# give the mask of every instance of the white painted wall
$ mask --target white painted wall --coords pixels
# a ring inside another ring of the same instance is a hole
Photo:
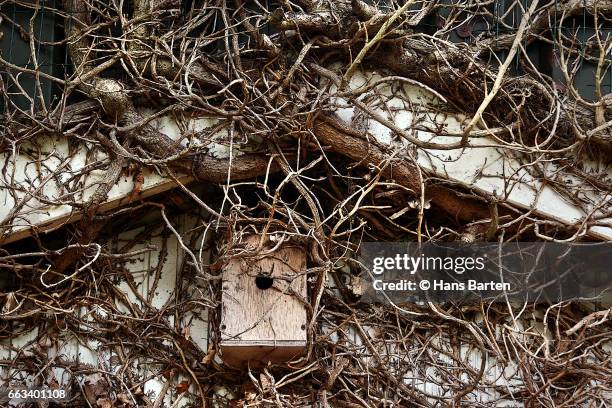
[[[144,304],[137,295],[147,298],[150,294],[154,308],[161,309],[177,300],[172,295],[180,278],[181,268],[185,254],[176,237],[171,235],[167,242],[167,256],[163,264],[157,286],[151,273],[157,266],[159,251],[155,250],[131,257],[128,267],[135,285],[135,291],[123,280],[117,285],[118,289],[134,308],[143,310]],[[59,332],[58,342],[47,349],[47,355],[60,357],[110,372],[117,372],[119,366],[113,364],[114,351],[102,348],[98,341],[89,341],[85,344],[78,342],[72,332]],[[188,335],[205,356],[208,349],[208,308],[203,305],[195,308],[196,314],[191,312],[181,313],[181,322],[169,321],[178,329],[188,328]],[[154,401],[167,380],[160,374],[164,368],[152,363],[144,356],[133,364],[136,373],[151,377],[144,385],[143,389]],[[0,359],[11,359],[16,357],[18,353],[33,353],[39,331],[35,329],[21,336],[0,342]],[[93,309],[84,307],[77,311],[81,318],[92,322],[92,327],[83,326],[81,330],[95,330],[94,313],[103,318],[112,312],[99,307]],[[0,365],[0,390],[7,386],[6,379],[11,378],[16,381],[27,378],[26,384],[32,384],[32,377]],[[189,215],[183,215],[174,226],[178,233],[187,236],[196,225],[197,219]],[[152,239],[140,241],[129,250],[133,252],[154,245],[158,248],[162,246],[161,227],[153,232]],[[113,244],[119,249],[139,234],[144,227],[118,234]],[[177,377],[163,399],[167,408],[179,399],[174,387],[185,378]],[[199,287],[182,282],[183,296],[197,301]],[[71,378],[69,373],[61,369],[54,369],[55,379],[60,384],[66,384]],[[182,407],[194,401],[186,394],[180,396],[180,400],[175,407]],[[129,315],[126,305],[118,301],[115,307]],[[204,250],[202,258],[204,264],[210,263],[210,253]],[[89,377],[82,375],[77,378],[82,385]],[[114,390],[118,394],[124,390]],[[192,387],[191,392],[197,391]]]
[[[417,148],[405,139],[394,135],[392,130],[376,119],[369,116],[344,97],[333,98],[337,114],[346,124],[369,132],[383,145],[405,149],[410,152],[424,171],[484,193],[494,194],[501,200],[523,209],[533,209],[537,215],[569,225],[580,225],[588,213],[600,217],[612,210],[612,192],[603,193],[582,182],[555,163],[547,163],[539,168],[551,179],[564,180],[572,195],[567,195],[547,184],[543,184],[535,173],[536,167],[512,151],[518,146],[505,145],[491,136],[470,138],[470,143],[475,147],[451,150],[441,150]],[[459,141],[462,134],[462,126],[471,119],[455,115],[433,113],[440,100],[430,92],[416,85],[395,83],[384,83],[376,87],[380,95],[369,92],[358,98],[375,112],[419,140],[444,145]],[[598,224],[584,229],[586,234],[605,240],[612,240],[612,217],[598,220]],[[358,72],[351,79],[348,89],[355,90],[379,80],[383,77],[378,72]],[[590,169],[607,174],[608,179],[612,181],[612,167],[584,160],[582,164],[586,170]],[[446,135],[439,136],[425,130],[413,130],[418,127],[443,128]],[[586,213],[571,201],[580,202],[586,209]]]
[[[38,198],[87,200],[104,172],[97,170],[89,177],[84,176],[84,166],[97,162],[104,163],[107,159],[100,151],[86,158],[86,147],[71,155],[66,141],[49,138],[39,142],[41,150],[35,153],[27,152],[25,144],[0,158],[6,169],[0,179],[0,217],[11,241],[27,235],[30,224],[54,228],[78,218],[67,205],[53,207],[45,204]],[[491,146],[464,151],[437,151],[418,149],[415,156],[422,167],[430,172],[484,192],[504,195],[508,201],[521,208],[534,208],[538,214],[570,225],[580,221],[586,215],[559,193],[532,177],[520,161],[497,147],[494,140],[482,138],[472,140],[473,144]],[[396,98],[381,86],[389,110],[377,109],[380,114],[391,119],[400,127],[407,128],[415,121],[444,124],[448,133],[459,133],[462,118],[431,114],[425,111],[413,113],[409,103],[437,103],[433,97],[413,86],[400,84],[405,98]],[[58,347],[49,348],[50,355],[59,355],[98,367],[102,365],[110,369],[111,354],[94,343],[79,344],[70,333],[63,333]],[[177,275],[184,253],[175,237],[169,239],[168,256],[153,298],[154,307],[162,308],[168,301],[178,279]],[[367,118],[341,98],[337,98],[338,115],[348,124],[367,128],[383,144],[409,148],[408,144],[393,138],[390,129],[371,118]],[[516,365],[512,361],[501,367],[494,358],[488,358],[485,376],[492,383],[513,389],[523,383]],[[148,296],[153,283],[147,271],[157,262],[157,253],[135,256],[129,267],[141,296]],[[208,321],[187,313],[179,323],[190,326],[190,336],[203,351],[208,350]],[[10,359],[16,356],[9,346],[28,353],[38,333],[34,331],[0,344],[0,358]],[[531,325],[535,341],[540,343],[544,354],[550,337],[531,316],[519,322],[508,322],[507,327],[499,329],[498,335],[511,333],[513,325]],[[111,190],[109,206],[120,205],[133,188],[131,177],[126,176]],[[432,394],[442,395],[446,392],[420,373],[415,372],[402,379],[408,384],[414,384]],[[157,174],[146,172],[144,189],[146,193],[159,192],[172,187],[172,183]],[[592,202],[591,209],[600,204],[609,209],[611,196],[583,189],[576,189],[577,198]],[[154,399],[163,386],[165,379],[157,374],[160,368],[150,364],[144,370],[154,376],[145,384],[145,391],[150,391]],[[156,122],[166,134],[176,139],[182,134],[181,127],[174,119],[162,118]],[[227,154],[223,131],[211,135],[210,155],[220,156]],[[588,234],[612,240],[612,220],[606,219],[598,226],[589,227]],[[217,121],[209,118],[188,121],[186,127],[195,132],[206,131]],[[429,132],[417,131],[412,134],[422,140],[434,140],[439,144],[457,140],[455,136],[433,136]],[[380,77],[377,73],[358,73],[352,78],[351,87],[355,88]],[[461,345],[461,354],[477,368],[482,357],[477,352]],[[117,286],[136,307],[142,307],[139,300],[126,283],[122,282]],[[62,187],[48,175],[59,169],[63,170],[61,183],[73,175],[75,180]],[[397,357],[417,364],[419,355],[397,350]],[[187,214],[176,228],[181,233],[188,231],[193,220]],[[476,396],[474,401],[485,403],[499,396],[492,386],[490,394]],[[577,181],[552,164],[545,170],[551,174],[558,171],[564,179]],[[118,236],[118,244],[135,236],[140,231],[134,230]],[[32,156],[45,158],[44,166],[38,167],[30,163]],[[11,185],[23,187],[16,198],[11,196],[8,189]],[[105,314],[109,311],[83,309],[78,312],[83,316],[93,313]],[[172,391],[167,394],[165,402],[168,406],[178,401]],[[18,222],[7,224],[6,219],[17,208]],[[69,373],[56,371],[57,381],[68,381]],[[140,242],[134,250],[149,244],[159,244],[157,237],[150,242]],[[436,341],[442,346],[448,347],[448,339],[441,335]],[[513,181],[504,180],[499,175],[514,173]],[[350,329],[356,343],[364,343],[359,335]],[[0,378],[6,378],[10,373],[0,366]],[[176,406],[182,406],[191,401],[185,396]],[[596,163],[586,163],[593,168],[602,167]],[[66,186],[74,189],[72,195],[65,190]],[[197,288],[185,288],[196,295]],[[506,406],[518,406],[510,400]],[[228,392],[219,387],[219,394]],[[612,344],[605,348],[612,352]],[[610,169],[603,169],[611,176]]]
[[[544,184],[533,174],[533,167],[517,155],[512,154],[512,146],[501,147],[501,141],[488,137],[470,138],[473,148],[452,150],[417,149],[404,139],[398,139],[388,127],[363,113],[344,98],[333,98],[339,117],[349,125],[368,130],[382,144],[406,149],[414,152],[416,160],[423,170],[488,194],[495,194],[501,199],[523,209],[533,209],[536,214],[569,225],[580,225],[587,214],[571,201],[583,202],[588,213],[593,211],[595,217],[611,209],[612,193],[603,194],[585,184],[553,162],[541,169],[549,176],[565,180],[574,197],[570,197]],[[35,139],[36,144],[22,144],[0,155],[0,163],[6,169],[0,176],[0,237],[4,235],[4,242],[14,241],[30,234],[32,224],[43,230],[57,228],[67,222],[73,222],[79,218],[79,213],[72,213],[70,205],[50,206],[44,200],[65,202],[74,201],[83,203],[91,196],[104,174],[104,170],[95,170],[89,174],[84,169],[97,163],[105,169],[109,159],[101,152],[86,144],[71,153],[67,140],[48,137]],[[359,98],[372,107],[379,103],[384,107],[374,107],[374,111],[420,140],[444,144],[457,141],[465,118],[456,115],[434,114],[432,107],[439,104],[441,100],[430,92],[411,84],[387,83],[376,87],[380,95],[369,92]],[[229,157],[228,129],[217,126],[220,120],[210,117],[179,119],[167,116],[156,119],[151,123],[174,140],[182,139],[181,144],[205,146],[212,157]],[[126,175],[111,190],[105,209],[124,204],[134,186],[132,176]],[[171,180],[146,169],[144,175],[143,196],[159,193],[175,186]],[[612,218],[605,218],[584,230],[586,234],[603,239],[612,239]],[[349,88],[356,89],[381,78],[380,73],[360,71],[352,77]],[[583,167],[606,173],[612,180],[612,169],[602,164],[584,161]],[[424,130],[412,130],[415,125],[444,128],[448,135],[438,136]],[[59,170],[62,180],[55,180],[49,176]],[[37,158],[43,162],[42,166],[33,165]],[[11,195],[12,187],[17,187],[16,197]],[[401,92],[392,95],[391,87]],[[186,175],[181,182],[187,182],[191,179]],[[18,215],[14,222],[10,221],[12,215]]]
[[[11,151],[0,154],[0,165],[5,169],[0,175],[0,244],[15,241],[31,234],[31,227],[34,226],[41,231],[51,231],[80,218],[79,212],[73,212],[69,202],[86,203],[103,179],[109,160],[105,153],[96,148],[90,143],[81,143],[77,149],[72,150],[67,139],[55,137],[41,137],[32,141],[15,146]],[[156,119],[150,123],[175,141],[182,137],[181,145],[185,147],[194,145],[204,147],[212,157],[220,158],[229,157],[229,143],[227,129],[220,127],[218,119],[209,117],[191,118],[180,120],[168,116]],[[139,198],[160,193],[177,186],[172,180],[149,169],[143,169],[144,183]],[[133,176],[125,173],[109,193],[107,203],[101,209],[109,209],[126,204],[134,186]],[[185,184],[192,179],[188,176],[183,176],[180,181]],[[60,202],[66,205],[48,205],[47,202]],[[59,181],[53,177],[54,172],[61,175]]]

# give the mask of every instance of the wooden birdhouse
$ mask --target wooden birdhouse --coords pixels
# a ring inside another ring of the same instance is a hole
[[[224,266],[222,280],[221,344],[221,359],[229,366],[242,367],[248,363],[252,366],[272,362],[276,363],[289,361],[304,353],[307,340],[307,313],[304,304],[307,295],[306,274],[306,255],[303,248],[294,244],[285,243],[271,253],[273,243],[267,243],[254,256],[233,258]],[[255,248],[259,242],[259,236],[252,236],[247,239],[247,245]]]

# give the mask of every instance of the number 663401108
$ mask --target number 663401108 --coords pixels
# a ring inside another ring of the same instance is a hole
[[[9,399],[27,400],[31,401],[32,400],[62,400],[67,399],[68,395],[66,389],[37,389],[15,388],[10,388],[6,394],[3,392]]]

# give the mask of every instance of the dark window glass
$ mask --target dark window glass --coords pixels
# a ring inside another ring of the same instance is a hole
[[[64,45],[52,44],[62,39],[63,31],[53,11],[55,7],[55,1],[39,1],[39,10],[35,11],[36,1],[32,2],[31,8],[23,1],[21,5],[3,4],[0,10],[0,54],[4,60],[13,65],[21,67],[62,78],[64,77],[65,51]],[[16,109],[27,110],[39,108],[44,99],[45,106],[50,106],[60,91],[57,83],[40,77],[40,89],[37,88],[34,74],[26,73],[4,66],[0,66],[4,88],[7,94],[2,100],[2,110],[12,110]]]
[[[596,100],[597,66],[603,56],[600,72],[600,78],[601,94],[604,95],[612,92],[612,56],[610,52],[602,56],[597,37],[597,31],[594,26],[594,21],[589,15],[583,17],[566,20],[560,30],[561,41],[557,39],[551,58],[553,77],[557,83],[567,86],[567,78],[563,74],[561,56],[562,54],[569,74],[569,80],[581,96],[588,100]],[[604,48],[612,39],[612,21],[600,22],[599,33],[599,40]],[[563,48],[558,45],[563,43]]]

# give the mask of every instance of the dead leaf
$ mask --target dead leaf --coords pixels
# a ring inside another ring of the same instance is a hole
[[[131,192],[128,198],[128,203],[130,203],[141,193],[143,184],[144,184],[145,179],[143,174],[141,173],[137,173],[133,178],[134,184]]]
[[[162,372],[162,376],[167,380],[170,380],[176,373],[175,369],[168,367]]]
[[[222,265],[221,262],[215,262],[209,266],[211,272],[216,273],[214,272],[218,272],[222,269]]]
[[[270,380],[264,373],[260,373],[260,378],[259,378],[261,386],[263,391],[266,392],[270,391],[272,385]]]
[[[349,284],[347,285],[348,287],[354,295],[358,296],[362,296],[365,291],[366,287],[366,283],[365,282],[361,277],[353,275],[351,275]]]
[[[60,384],[58,382],[55,377],[51,377],[48,381],[47,383],[50,389],[58,389],[60,388]]]
[[[191,338],[190,333],[190,326],[186,326],[182,331],[182,334],[185,339],[189,340]]]
[[[216,353],[215,349],[211,346],[210,346],[206,355],[202,360],[201,363],[205,365],[207,365],[211,364],[215,357]]]
[[[42,349],[46,349],[52,346],[52,342],[49,336],[47,335],[43,335],[38,341],[38,346]]]
[[[128,395],[124,393],[121,393],[117,395],[117,399],[121,402],[125,404],[130,404],[131,402],[131,401]]]
[[[117,366],[121,364],[121,362],[120,358],[116,355],[112,355],[109,360],[109,365],[112,367]]]
[[[112,403],[110,399],[108,398],[101,398],[96,401],[96,405],[100,408],[112,408]]]
[[[85,378],[85,383],[83,387],[85,395],[88,401],[93,405],[97,404],[97,400],[102,400],[108,397],[108,391],[109,387],[106,381],[99,373],[95,373],[90,375]]]
[[[346,357],[342,357],[335,361],[335,367],[331,371],[328,378],[327,382],[324,389],[330,390],[332,389],[338,375],[350,364],[350,360]]]
[[[179,394],[183,393],[187,391],[189,387],[189,381],[185,380],[182,380],[176,387],[176,392]]]

